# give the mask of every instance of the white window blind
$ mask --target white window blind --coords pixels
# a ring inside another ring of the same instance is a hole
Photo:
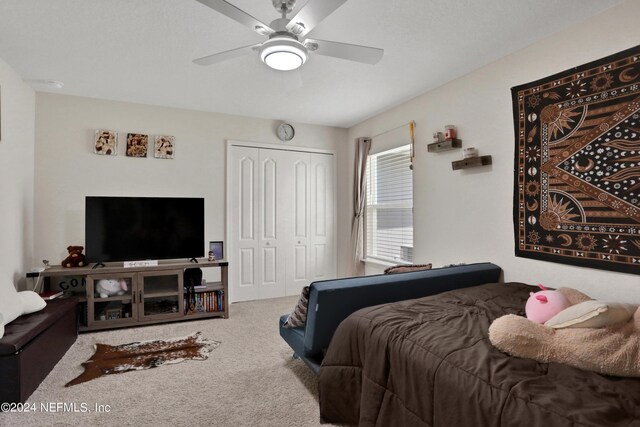
[[[413,262],[413,184],[410,154],[410,144],[400,147],[369,155],[366,169],[365,242],[365,258],[394,262]]]

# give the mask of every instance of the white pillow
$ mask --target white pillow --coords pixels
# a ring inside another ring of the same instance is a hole
[[[43,309],[46,305],[46,301],[35,292],[33,291],[23,291],[18,293],[22,306],[22,314],[27,314],[39,311]]]
[[[569,307],[554,316],[545,323],[545,326],[549,326],[556,329],[565,328],[596,328],[603,327],[627,321],[633,316],[638,306],[630,304],[589,300]]]
[[[22,314],[22,303],[14,286],[10,283],[0,283],[0,313],[3,317],[3,325],[7,324],[15,319]]]
[[[46,306],[46,302],[36,293],[32,291],[27,291],[17,292],[12,284],[6,286],[0,286],[0,325],[2,328],[0,339],[4,333],[4,326],[24,314],[32,313],[41,310]]]

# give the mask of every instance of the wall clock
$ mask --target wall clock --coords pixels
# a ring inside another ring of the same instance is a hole
[[[295,131],[292,125],[287,123],[281,123],[277,128],[276,132],[279,139],[284,142],[292,140],[295,134]]]

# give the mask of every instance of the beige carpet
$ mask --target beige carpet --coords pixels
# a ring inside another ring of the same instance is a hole
[[[143,425],[166,426],[319,426],[316,378],[301,360],[292,360],[292,351],[279,336],[277,324],[279,316],[288,312],[295,306],[297,296],[276,299],[232,304],[230,308],[230,319],[212,319],[83,334],[79,338],[27,402],[36,405],[36,412],[0,414],[0,426],[136,426]],[[191,361],[147,370],[107,376],[65,389],[64,384],[82,372],[81,363],[92,356],[94,343],[119,344],[133,341],[181,337],[200,330],[205,337],[222,342],[205,361]],[[65,412],[61,406],[56,413],[42,413],[41,403],[48,405],[62,404],[75,405],[78,411],[88,408],[90,412]],[[94,412],[95,405],[110,406],[109,413]]]

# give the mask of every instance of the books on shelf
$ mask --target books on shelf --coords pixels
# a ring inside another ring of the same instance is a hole
[[[185,294],[185,314],[208,313],[224,311],[224,300],[225,296],[223,290],[212,290],[207,292],[189,293]]]
[[[49,290],[51,291],[46,291],[42,292],[39,294],[45,301],[54,299],[59,297],[63,295],[65,291],[59,290]]]

